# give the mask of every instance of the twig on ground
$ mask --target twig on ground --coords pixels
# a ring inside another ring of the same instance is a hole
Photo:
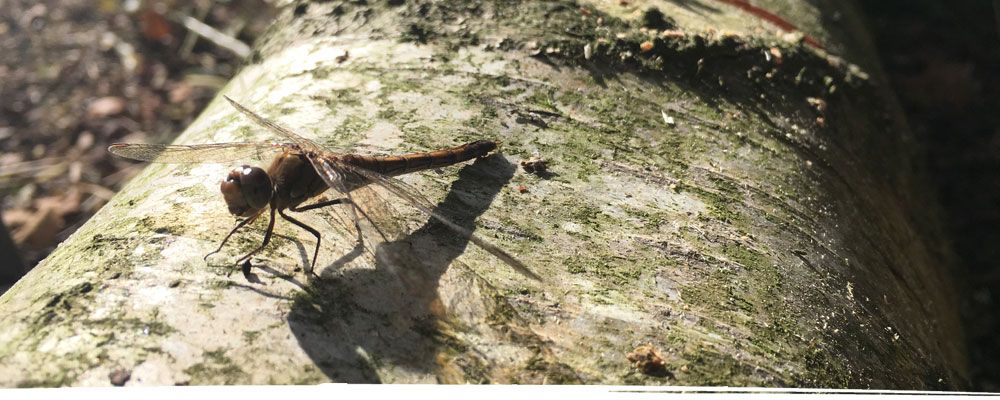
[[[175,14],[175,18],[177,18],[183,26],[196,34],[221,47],[231,51],[239,56],[244,58],[250,55],[251,49],[248,45],[239,40],[220,31],[190,16],[181,14]]]

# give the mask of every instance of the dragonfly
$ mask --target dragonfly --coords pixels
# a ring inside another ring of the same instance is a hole
[[[361,189],[375,186],[458,233],[528,278],[539,281],[540,277],[515,257],[435,211],[430,201],[417,190],[394,177],[405,174],[447,166],[484,157],[499,147],[495,141],[480,140],[440,150],[391,156],[368,155],[333,152],[279,124],[254,112],[227,96],[223,96],[231,105],[257,125],[281,137],[279,142],[239,142],[179,145],[116,143],[107,148],[112,154],[135,160],[162,163],[230,163],[247,159],[262,160],[273,157],[268,169],[246,165],[233,169],[219,185],[229,212],[241,219],[223,240],[216,251],[208,254],[205,258],[220,251],[234,234],[263,215],[268,214],[268,221],[262,244],[237,260],[236,265],[242,265],[245,275],[249,272],[251,258],[270,243],[275,225],[276,215],[306,231],[317,239],[309,273],[314,271],[322,236],[318,230],[291,216],[287,212],[301,212],[328,207],[346,207],[346,214],[358,233],[358,243],[364,241],[360,222],[362,217],[377,227],[375,217],[385,214],[390,207],[377,204],[380,198],[376,196],[359,196]],[[329,200],[323,199],[304,205],[307,201],[329,191],[335,195]]]

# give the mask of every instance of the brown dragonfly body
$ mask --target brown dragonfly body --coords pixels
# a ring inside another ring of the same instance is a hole
[[[422,152],[393,156],[373,156],[353,154],[325,154],[321,156],[352,166],[388,176],[394,176],[447,166],[485,156],[497,147],[495,142],[482,140],[450,148],[429,152]],[[306,153],[289,149],[276,156],[266,171],[272,182],[273,188],[273,197],[271,201],[278,210],[295,208],[302,203],[327,191],[330,187],[325,180],[318,175],[312,166]],[[362,175],[345,178],[345,188],[350,191],[369,183]],[[243,212],[233,213],[239,216],[245,216]]]
[[[353,154],[327,154],[319,155],[359,168],[388,176],[396,176],[431,169],[443,167],[485,156],[498,147],[494,141],[481,140],[454,147],[435,151],[413,153],[395,156],[373,156]],[[294,208],[306,200],[317,196],[330,189],[329,185],[318,175],[308,160],[308,156],[302,152],[289,150],[278,155],[267,169],[267,173],[273,181],[275,206],[279,209]],[[369,183],[364,177],[355,176],[345,180],[348,192]]]
[[[379,186],[419,210],[462,234],[468,235],[469,240],[496,256],[519,272],[534,279],[540,279],[517,259],[433,211],[432,205],[415,190],[391,177],[418,171],[447,166],[485,156],[497,148],[496,142],[481,140],[446,149],[393,156],[374,156],[328,152],[313,142],[255,113],[226,97],[231,104],[256,123],[281,136],[288,143],[220,143],[192,145],[114,144],[108,150],[120,156],[145,161],[179,163],[230,162],[246,157],[262,160],[269,154],[276,154],[267,170],[246,165],[231,171],[220,187],[231,214],[244,218],[224,239],[217,250],[205,257],[220,251],[231,236],[241,228],[269,210],[270,219],[262,244],[236,262],[248,273],[250,258],[268,244],[272,236],[276,214],[311,233],[317,240],[312,263],[314,267],[322,236],[317,230],[288,215],[286,211],[300,212],[339,204],[347,207],[359,235],[358,240],[363,240],[358,218],[371,218],[363,205],[353,199],[351,193],[369,185]],[[302,206],[306,201],[330,190],[340,197]]]

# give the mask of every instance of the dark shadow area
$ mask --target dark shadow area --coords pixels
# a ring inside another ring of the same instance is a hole
[[[7,229],[2,220],[2,213],[0,213],[0,255],[2,255],[2,259],[0,259],[0,295],[4,292],[26,273],[24,266],[17,249]]]
[[[463,253],[468,244],[468,239],[430,218],[427,223],[403,238],[379,244],[375,250],[375,269],[354,268],[332,273],[324,273],[322,279],[312,279],[301,296],[296,297],[287,320],[301,347],[321,370],[333,381],[353,383],[379,383],[376,367],[382,363],[424,374],[433,372],[441,342],[436,334],[444,312],[438,297],[439,280],[454,259]],[[499,155],[492,155],[462,168],[446,197],[434,210],[471,232],[475,229],[475,220],[488,209],[494,198],[513,176],[516,168]],[[336,271],[328,267],[325,271]]]
[[[1000,298],[1000,165],[1000,53],[996,1],[962,1],[958,2],[886,0],[861,1],[885,69],[907,115],[908,122],[921,142],[927,173],[936,185],[936,196],[943,206],[945,227],[960,264],[954,274],[962,304],[962,316],[973,388],[980,391],[1000,392],[1000,311],[997,306]]]
[[[250,291],[254,292],[259,295],[269,298],[279,300],[287,301],[291,301],[294,299],[290,296],[286,296],[267,290],[265,286],[261,286],[255,285],[255,282],[251,282],[251,285],[239,283],[232,283],[231,286]]]

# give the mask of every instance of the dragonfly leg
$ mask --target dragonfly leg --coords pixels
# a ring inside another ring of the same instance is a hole
[[[301,212],[309,210],[316,209],[332,205],[343,204],[349,204],[350,200],[346,198],[340,198],[331,200],[323,201],[301,207],[295,207],[289,208],[290,211],[297,212]],[[363,243],[363,239],[359,222],[355,220],[354,222],[355,228],[358,233],[358,239],[359,243]],[[282,216],[291,221],[291,218],[286,215],[282,214]],[[320,237],[315,232],[313,236],[317,236],[317,240]],[[318,248],[319,244],[317,242],[317,255],[318,253]],[[313,264],[315,264],[315,256],[314,258]],[[300,226],[305,227],[301,225]]]
[[[320,208],[332,205],[343,204],[349,204],[350,200],[346,198],[338,198],[340,199],[327,200],[301,207],[295,207],[289,208],[290,211],[297,212],[301,212]],[[315,230],[301,223],[282,213],[281,215],[290,221],[311,232],[317,239],[316,251],[315,251],[312,265],[314,268],[318,253],[320,236]],[[360,225],[359,225],[358,221],[353,221],[357,232],[358,232],[358,242],[363,243]]]
[[[307,272],[313,273],[318,255],[321,239],[321,234],[315,229],[296,219],[285,214],[283,210],[279,210],[278,213],[280,216],[312,234],[312,235],[316,237],[317,241],[314,252],[314,255],[309,269]]]
[[[263,242],[255,249],[247,254],[236,261],[236,265],[239,265],[245,262],[249,262],[250,258],[255,254],[260,251],[268,244],[270,240],[272,235],[275,222],[275,216],[276,208],[272,206],[270,210],[270,218]]]
[[[262,213],[257,213],[259,214],[254,215],[239,222],[230,232],[223,240],[217,249],[205,255],[203,259],[207,261],[208,257],[221,251],[221,250],[229,239],[230,239],[235,232],[244,226],[256,220]]]
[[[345,198],[339,198],[341,199],[336,199],[319,202],[305,206],[299,207],[292,207],[288,209],[294,212],[301,212],[314,209],[325,207],[331,205],[346,203],[349,201]]]

